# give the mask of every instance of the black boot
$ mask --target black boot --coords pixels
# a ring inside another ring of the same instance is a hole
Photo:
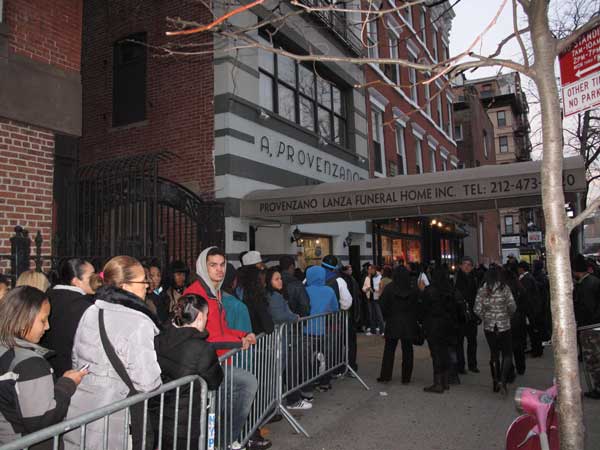
[[[426,388],[422,389],[426,392],[436,393],[440,393],[440,394],[444,392],[444,388],[442,382],[442,374],[434,374],[434,384],[428,387],[424,387]]]
[[[449,390],[448,373],[447,369],[446,371],[442,373],[442,379],[441,379],[444,390]]]
[[[498,369],[497,364],[496,364],[492,361],[490,361],[490,367],[493,383],[493,392],[499,392],[500,388],[499,383]]]

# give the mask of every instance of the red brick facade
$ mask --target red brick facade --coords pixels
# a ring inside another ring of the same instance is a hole
[[[81,164],[93,163],[100,160],[167,150],[178,156],[162,164],[160,175],[182,184],[205,197],[212,197],[214,189],[213,153],[214,149],[213,58],[210,50],[212,41],[210,34],[193,36],[193,42],[202,44],[198,48],[207,54],[195,56],[167,56],[156,50],[148,50],[146,76],[146,120],[121,127],[112,127],[113,49],[115,42],[133,33],[146,32],[148,45],[158,47],[179,40],[166,37],[167,17],[183,17],[203,23],[209,21],[211,16],[202,3],[190,0],[173,2],[153,2],[142,8],[137,1],[125,0],[111,1],[110,15],[106,15],[106,0],[92,0],[85,3],[84,22],[86,37],[82,66],[83,100],[83,135],[81,143]]]
[[[4,18],[9,28],[9,47],[12,52],[66,71],[79,72],[81,55],[81,32],[82,0],[4,0]]]
[[[40,231],[44,239],[42,251],[44,255],[49,255],[52,235],[52,205],[54,134],[50,131],[0,118],[0,254],[10,254],[10,238],[14,233],[14,226],[18,224],[32,233]],[[2,260],[0,268],[5,269],[8,265],[8,261]]]

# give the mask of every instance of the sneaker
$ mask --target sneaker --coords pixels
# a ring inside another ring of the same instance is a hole
[[[289,410],[306,410],[311,409],[313,405],[309,402],[303,399],[297,402],[287,406],[286,408]]]
[[[375,329],[375,334],[379,335],[380,333],[380,329],[378,328]]]
[[[371,336],[373,334],[369,331],[368,331],[364,334],[367,336]]]
[[[228,448],[231,450],[245,450],[245,446],[244,448],[238,441],[234,441]]]
[[[272,445],[271,441],[265,438],[260,438],[262,439],[256,439],[258,440],[252,439],[248,440],[247,446],[247,450],[264,450],[270,448]]]

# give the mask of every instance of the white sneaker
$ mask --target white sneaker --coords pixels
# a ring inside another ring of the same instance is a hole
[[[367,336],[371,336],[373,334],[369,331],[368,331],[364,334]]]
[[[234,441],[229,448],[231,450],[245,450],[245,446],[244,448],[238,441]]]
[[[311,409],[313,405],[309,402],[303,399],[302,399],[297,402],[293,404],[287,406],[287,409],[292,410],[306,410]]]

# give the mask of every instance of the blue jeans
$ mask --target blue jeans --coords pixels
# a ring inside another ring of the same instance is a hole
[[[241,432],[249,414],[258,389],[258,383],[256,377],[248,371],[232,366],[228,366],[225,370],[225,377],[223,381],[223,385],[231,400],[226,400],[225,404],[231,405],[232,409],[231,418],[231,422],[227,428],[226,432],[231,430],[232,441],[239,440]]]

